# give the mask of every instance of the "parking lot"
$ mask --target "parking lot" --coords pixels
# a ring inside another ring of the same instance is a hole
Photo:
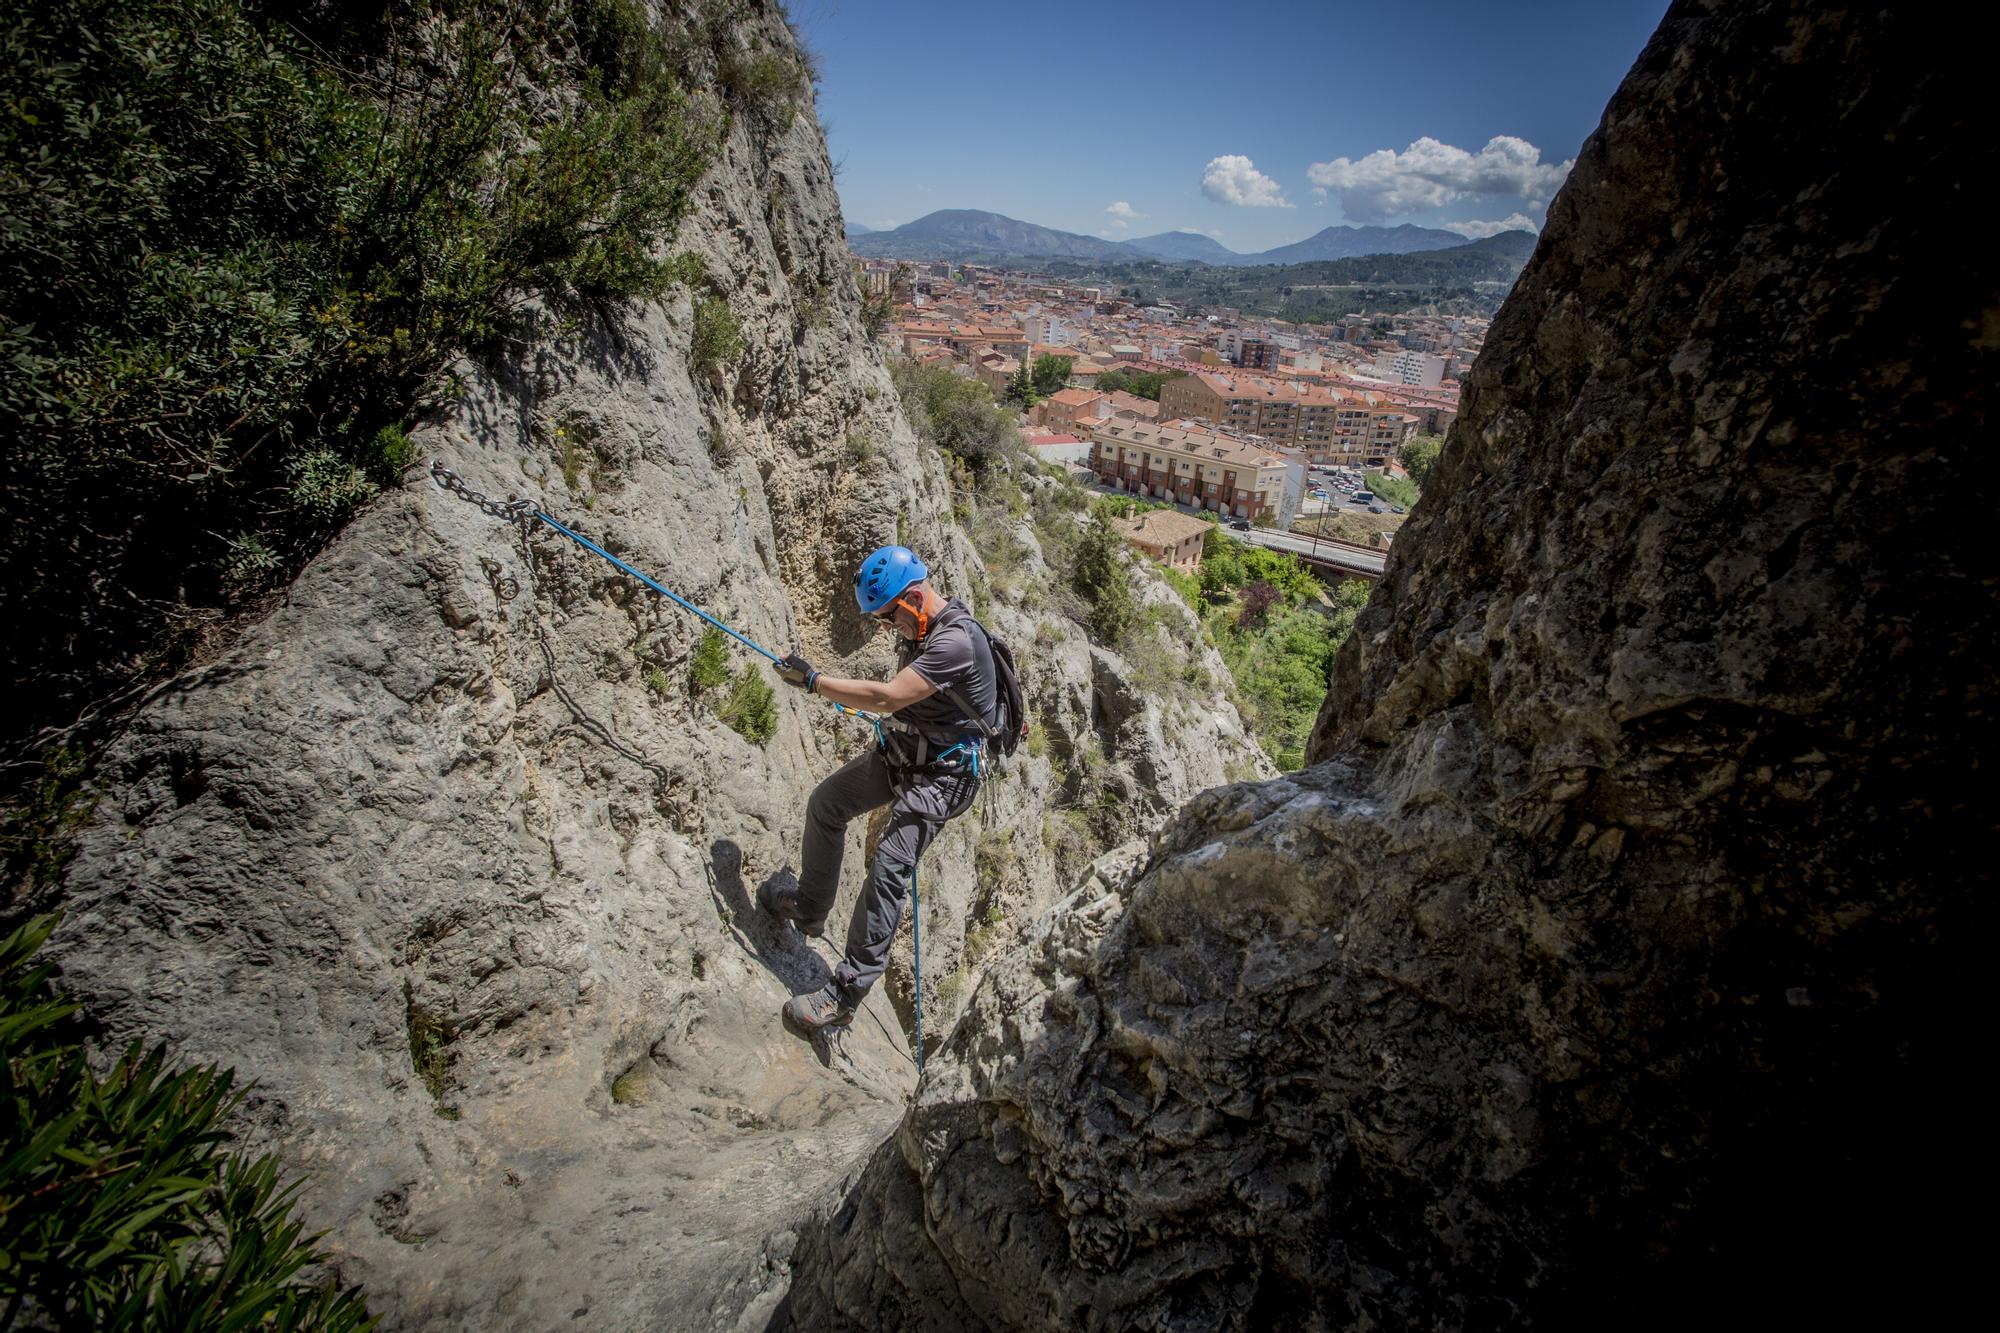
[[[1402,513],[1401,509],[1385,498],[1373,497],[1366,503],[1356,504],[1354,496],[1367,493],[1361,474],[1341,469],[1308,470],[1306,495],[1302,499],[1300,514],[1309,515],[1336,512]]]

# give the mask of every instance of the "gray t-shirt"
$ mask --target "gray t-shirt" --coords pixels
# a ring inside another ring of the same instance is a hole
[[[981,630],[976,628],[968,608],[955,597],[933,618],[923,639],[915,643],[905,640],[899,646],[900,660],[938,688],[938,693],[895,712],[898,719],[932,731],[980,734],[944,691],[955,686],[982,714],[982,721],[993,723],[997,696],[997,680],[990,653]]]

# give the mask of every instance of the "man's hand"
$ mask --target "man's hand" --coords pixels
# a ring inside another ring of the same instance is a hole
[[[795,652],[776,665],[775,670],[787,683],[811,693],[819,674],[803,656]]]

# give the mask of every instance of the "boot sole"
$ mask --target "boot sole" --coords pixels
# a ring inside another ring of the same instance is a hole
[[[810,1042],[816,1040],[820,1036],[851,1025],[853,1016],[838,1021],[825,1023],[815,1027],[810,1027],[796,1020],[788,1010],[781,1010],[781,1019],[783,1027],[793,1035]]]
[[[766,890],[760,886],[758,894],[758,907],[765,913],[781,921],[790,922],[802,934],[812,938],[824,938],[825,917],[813,922],[802,921],[782,911],[770,898]]]

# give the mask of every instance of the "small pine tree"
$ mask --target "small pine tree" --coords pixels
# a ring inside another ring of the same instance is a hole
[[[1015,376],[1009,383],[1005,396],[1007,400],[1023,408],[1033,407],[1039,400],[1035,388],[1028,363],[1024,360],[1020,365]]]
[[[1123,558],[1123,542],[1109,524],[1100,518],[1093,522],[1079,543],[1072,571],[1072,586],[1090,605],[1089,624],[1101,643],[1114,644],[1120,640],[1136,618],[1136,608]]]
[[[729,696],[717,711],[718,717],[747,740],[761,746],[775,734],[778,720],[774,691],[754,665],[746,664],[738,676]]]
[[[725,637],[721,631],[711,626],[705,629],[692,657],[689,680],[697,692],[707,691],[726,683],[730,677]]]

